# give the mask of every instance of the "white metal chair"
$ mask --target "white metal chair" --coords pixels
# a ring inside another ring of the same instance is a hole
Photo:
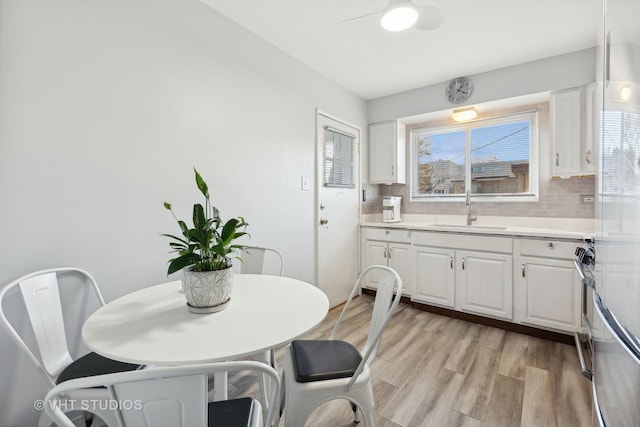
[[[75,390],[96,387],[105,387],[111,395],[110,406],[119,423],[109,427],[255,427],[270,426],[274,425],[280,390],[280,380],[277,372],[271,367],[262,363],[251,361],[238,361],[169,367],[151,368],[141,370],[101,375],[66,381],[56,386],[47,393],[44,402],[45,409],[49,415],[60,427],[75,427],[63,410],[71,405],[67,396]],[[211,402],[207,402],[207,379],[209,375],[241,371],[252,371],[268,377],[272,383],[268,410],[264,420],[262,408],[259,402],[249,397]]]
[[[285,427],[301,427],[316,407],[330,400],[337,399],[346,399],[351,402],[356,422],[359,421],[358,409],[362,412],[367,427],[376,427],[376,416],[369,367],[369,363],[375,356],[381,341],[383,330],[398,306],[402,291],[402,282],[397,273],[389,267],[373,265],[367,268],[360,274],[328,340],[295,340],[286,348],[284,371],[284,407]],[[363,278],[370,272],[379,272],[379,281],[366,342],[361,352],[348,342],[333,339],[354,296],[359,293]]]
[[[94,353],[89,353],[74,360],[68,347],[61,302],[58,277],[63,275],[68,283],[77,283],[76,279],[81,280],[83,293],[81,299],[86,302],[89,288],[93,291],[100,306],[105,304],[95,279],[86,271],[75,268],[56,268],[36,272],[23,276],[12,282],[0,291],[0,323],[7,331],[12,339],[38,369],[50,387],[77,378],[116,372],[138,370],[140,365],[124,363],[106,358]],[[22,297],[35,339],[38,357],[33,352],[5,315],[5,300],[17,286]],[[71,398],[76,399],[107,399],[106,389],[98,389],[76,390]],[[100,411],[99,407],[94,413],[108,423],[114,421],[111,417],[111,412]],[[49,425],[51,422],[43,410],[39,422],[40,426]]]
[[[276,249],[258,246],[243,246],[241,253],[241,274],[263,274],[273,272],[281,276],[284,268],[284,257],[281,252]],[[275,353],[275,348],[271,350],[259,353],[252,356],[254,360],[268,364],[277,370],[277,365]],[[266,396],[269,392],[268,385],[263,377],[259,375],[259,381],[263,402],[266,402]]]
[[[284,258],[281,252],[275,249],[256,246],[245,246],[241,252],[242,263],[241,264],[241,274],[264,274],[267,268],[266,261],[276,261],[274,272],[281,276],[284,268]],[[268,255],[273,253],[273,256]]]

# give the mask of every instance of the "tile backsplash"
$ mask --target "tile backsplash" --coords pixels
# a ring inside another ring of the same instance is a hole
[[[586,195],[592,196],[594,192],[595,178],[591,176],[571,179],[555,179],[540,182],[540,193],[538,202],[472,202],[473,211],[475,215],[535,217],[590,218],[594,218],[594,203],[583,203],[582,198]],[[363,203],[363,214],[380,213],[382,209],[382,198],[387,195],[402,196],[403,200],[402,213],[413,214],[443,214],[463,215],[467,212],[463,201],[451,202],[410,202],[409,185],[392,184],[394,185],[378,185],[379,194],[374,197],[369,197],[367,202]]]
[[[537,202],[498,202],[472,201],[474,215],[533,217],[594,218],[595,206],[594,202],[583,202],[583,196],[593,196],[595,192],[595,177],[591,176],[563,179],[551,178],[551,143],[548,130],[549,112],[548,102],[534,106],[538,109],[539,131],[538,139],[539,157],[539,197]],[[409,184],[376,185],[366,184],[362,187],[367,193],[367,201],[362,204],[362,214],[380,213],[382,209],[382,197],[387,196],[403,196],[402,213],[411,214],[422,214],[461,215],[466,213],[466,207],[463,201],[449,202],[410,201]]]

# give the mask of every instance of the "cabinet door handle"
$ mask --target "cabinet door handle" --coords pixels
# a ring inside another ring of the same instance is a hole
[[[522,264],[521,269],[523,279],[525,276],[525,264]]]
[[[556,157],[555,164],[557,166],[559,166],[559,153],[556,153]]]
[[[388,251],[388,258],[391,259],[391,255],[392,251],[391,253],[391,248],[389,248]]]
[[[454,265],[453,266],[454,259],[452,255],[450,258],[450,268],[453,269]]]
[[[384,258],[387,258],[387,248],[385,248],[383,254]]]
[[[465,270],[465,258],[462,258],[462,270]]]
[[[585,154],[585,160],[587,164],[591,164],[591,150],[588,150]]]

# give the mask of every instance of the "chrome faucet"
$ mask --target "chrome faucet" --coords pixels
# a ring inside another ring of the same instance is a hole
[[[477,220],[477,216],[473,215],[471,215],[471,194],[469,189],[467,189],[466,192],[465,204],[467,208],[466,221],[466,225],[472,225],[472,222]]]

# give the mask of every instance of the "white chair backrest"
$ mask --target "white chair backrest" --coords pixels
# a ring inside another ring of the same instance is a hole
[[[254,371],[268,376],[271,382],[271,393],[269,397],[268,409],[264,425],[270,426],[274,421],[276,413],[280,408],[279,402],[280,394],[280,379],[277,371],[270,366],[260,362],[250,361],[236,361],[215,363],[156,368],[87,377],[65,381],[48,392],[44,400],[44,408],[55,423],[64,427],[75,427],[70,419],[63,413],[65,394],[72,390],[103,386],[109,387],[113,394],[113,409],[118,412],[124,426],[131,427],[143,426],[164,427],[203,427],[207,425],[207,379],[209,375],[224,372]]]
[[[56,273],[48,273],[29,278],[19,283],[22,294],[40,353],[42,363],[51,377],[55,377],[73,361],[68,349],[57,278]]]
[[[70,273],[78,276],[83,280],[85,285],[91,285],[100,305],[104,305],[104,301],[95,280],[90,274],[83,270],[75,268],[56,268],[31,273],[15,280],[0,291],[0,323],[7,331],[16,344],[39,369],[51,386],[55,385],[55,379],[60,372],[72,362],[67,343],[60,297],[58,275]],[[8,320],[4,312],[5,299],[15,287],[19,287],[26,307],[28,317],[33,330],[40,358],[36,357],[29,347]]]
[[[375,300],[371,318],[367,340],[363,349],[363,355],[368,349],[372,348],[368,361],[372,360],[376,354],[380,344],[383,330],[393,314],[400,300],[402,289],[402,282],[397,273],[389,268],[380,271]],[[396,297],[394,301],[394,289],[396,293]]]
[[[113,385],[115,400],[121,406],[120,413],[125,426],[171,426],[180,427],[205,426],[207,419],[207,377],[203,374],[177,376],[166,378],[153,378],[145,380],[118,383]]]
[[[241,265],[241,274],[263,274],[265,271],[265,258],[277,258],[277,264],[273,267],[275,272],[279,275],[282,275],[284,264],[284,258],[281,252],[275,249],[256,246],[246,246],[242,251],[241,256],[242,260]],[[268,253],[275,255],[270,257]]]
[[[344,307],[330,335],[330,339],[334,339],[335,335],[344,316],[352,300],[360,291],[362,282],[369,273],[376,272],[379,276],[376,295],[370,323],[368,336],[364,346],[361,352],[363,358],[359,366],[347,386],[348,389],[355,381],[364,368],[375,356],[379,347],[384,329],[394,313],[401,299],[402,287],[402,281],[397,272],[390,267],[379,265],[373,265],[368,267],[360,274]]]

